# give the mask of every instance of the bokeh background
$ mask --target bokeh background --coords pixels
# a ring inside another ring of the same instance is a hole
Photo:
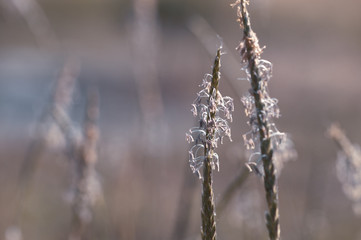
[[[102,188],[102,200],[94,205],[93,218],[86,231],[86,239],[198,239],[200,234],[200,182],[188,166],[188,145],[185,141],[185,132],[195,124],[190,107],[205,73],[210,73],[214,54],[220,41],[217,33],[228,48],[223,60],[221,91],[235,99],[234,120],[231,124],[233,141],[219,147],[220,171],[214,173],[216,202],[247,160],[242,135],[249,130],[240,97],[248,91],[249,83],[236,79],[243,76],[236,47],[240,42],[242,34],[236,21],[236,11],[230,7],[231,1],[149,0],[120,1],[108,0],[61,0],[1,0],[0,12],[0,239],[19,240],[20,230],[23,240],[66,239],[71,227],[71,207],[67,197],[72,181],[72,167],[58,133],[51,132],[54,141],[41,147],[33,172],[27,182],[26,193],[19,196],[20,169],[31,152],[31,144],[49,135],[43,116],[47,114],[57,82],[65,66],[73,70],[76,81],[68,114],[75,129],[82,129],[87,88],[98,88],[100,102],[98,156],[96,168]],[[361,18],[359,1],[314,0],[297,1],[275,0],[251,0],[250,10],[253,27],[259,38],[261,46],[266,45],[263,57],[273,63],[273,77],[269,85],[271,96],[278,98],[282,116],[276,122],[279,129],[291,135],[298,153],[297,160],[286,163],[279,180],[282,239],[361,239],[361,219],[354,214],[351,201],[344,195],[336,174],[337,146],[324,134],[332,122],[339,122],[352,142],[361,143],[361,109],[360,105],[361,75]],[[218,239],[267,239],[264,221],[265,201],[261,178],[251,174],[222,214],[217,217]]]

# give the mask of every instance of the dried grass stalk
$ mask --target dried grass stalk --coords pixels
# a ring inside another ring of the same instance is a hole
[[[230,6],[237,8],[238,21],[243,32],[244,36],[238,48],[243,62],[245,66],[244,68],[247,74],[247,79],[251,85],[248,96],[244,97],[242,101],[246,108],[246,114],[250,119],[248,123],[253,128],[250,132],[251,138],[247,140],[247,133],[244,136],[247,147],[253,149],[259,145],[261,151],[256,153],[262,162],[264,175],[263,177],[268,209],[266,213],[266,223],[270,240],[280,240],[280,234],[279,212],[278,201],[278,195],[276,177],[276,171],[273,157],[274,147],[281,143],[284,134],[279,132],[275,126],[271,121],[271,117],[279,117],[280,115],[277,105],[277,99],[271,98],[268,93],[267,85],[271,75],[272,66],[270,62],[264,60],[260,57],[263,50],[259,45],[257,36],[251,29],[249,14],[246,7],[250,1],[242,0],[238,0]]]

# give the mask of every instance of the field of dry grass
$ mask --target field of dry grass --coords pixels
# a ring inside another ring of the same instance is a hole
[[[210,73],[214,58],[190,29],[189,24],[194,17],[202,17],[221,37],[230,50],[223,57],[221,92],[234,98],[235,110],[231,125],[233,142],[219,146],[217,152],[221,159],[220,172],[214,172],[215,203],[247,161],[242,135],[249,129],[240,97],[248,91],[249,82],[236,80],[243,75],[233,60],[239,58],[236,48],[241,40],[242,34],[236,21],[235,11],[225,1],[160,1],[152,33],[153,40],[138,41],[132,1],[50,1],[38,0],[56,36],[54,42],[44,41],[32,31],[23,15],[12,5],[2,4],[0,8],[0,239],[17,240],[16,236],[9,237],[9,226],[21,226],[23,240],[66,239],[71,229],[73,212],[69,197],[73,177],[71,162],[62,145],[48,145],[39,152],[32,177],[27,182],[26,194],[19,195],[18,179],[21,167],[29,152],[30,145],[42,136],[38,131],[41,115],[47,111],[55,84],[69,55],[80,61],[80,70],[69,109],[69,118],[75,130],[82,132],[89,87],[97,87],[100,99],[98,128],[99,132],[96,169],[102,189],[102,198],[94,205],[93,218],[87,228],[86,239],[198,239],[200,230],[201,183],[188,166],[188,143],[184,141],[186,131],[195,124],[190,109],[204,74]],[[361,240],[360,218],[352,212],[352,202],[344,195],[336,174],[337,146],[326,135],[327,129],[332,122],[339,122],[351,142],[361,144],[361,108],[359,102],[361,86],[361,38],[359,10],[361,3],[348,1],[289,1],[251,0],[250,12],[253,26],[262,46],[267,45],[263,57],[273,63],[273,76],[269,86],[271,95],[278,98],[282,117],[276,121],[278,127],[291,135],[299,157],[285,165],[279,180],[279,201],[282,230],[282,239],[294,240],[305,239],[323,240],[344,239]],[[252,173],[224,211],[217,219],[217,234],[219,239],[267,239],[267,230],[264,223],[265,197],[261,179]],[[189,219],[181,222],[182,214],[187,212]]]

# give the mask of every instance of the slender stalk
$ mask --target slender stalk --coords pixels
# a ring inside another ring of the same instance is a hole
[[[270,125],[267,114],[267,108],[265,105],[265,96],[267,93],[265,90],[265,85],[267,84],[259,67],[262,50],[259,46],[257,36],[252,30],[249,15],[246,6],[250,3],[245,0],[239,0],[232,5],[234,6],[238,5],[238,20],[243,30],[244,38],[239,48],[243,59],[242,60],[248,64],[247,67],[250,77],[251,88],[250,93],[254,99],[255,113],[255,119],[258,131],[260,144],[261,156],[263,164],[264,174],[264,184],[268,209],[266,213],[266,223],[270,240],[276,240],[280,239],[280,232],[277,185],[276,180],[275,166],[272,159],[273,155],[273,151],[271,143],[270,129]]]
[[[212,172],[216,165],[219,169],[219,161],[218,156],[214,150],[217,146],[218,140],[222,140],[225,135],[231,139],[230,129],[228,123],[225,119],[232,120],[231,112],[234,110],[233,101],[230,97],[223,97],[218,90],[220,75],[220,60],[222,46],[217,51],[212,71],[212,75],[206,75],[202,85],[204,88],[197,94],[198,96],[193,105],[192,111],[194,115],[199,117],[199,127],[190,128],[190,132],[186,134],[188,142],[196,142],[189,152],[190,156],[189,162],[192,170],[201,178],[200,169],[203,165],[202,198],[202,209],[201,211],[202,225],[201,235],[203,240],[216,240],[216,234],[215,207],[212,180]],[[186,226],[175,226],[176,234],[180,229],[184,229]],[[198,156],[198,150],[203,149],[203,155]],[[176,223],[182,223],[181,220]],[[212,79],[209,81],[208,77]],[[220,115],[222,112],[224,116]]]
[[[207,74],[203,80],[201,85],[203,89],[197,93],[197,97],[192,105],[192,111],[194,116],[198,118],[199,127],[192,127],[186,135],[186,140],[190,143],[195,142],[189,152],[189,161],[192,171],[197,174],[202,181],[202,208],[201,212],[202,224],[201,234],[203,240],[216,240],[216,229],[214,196],[213,192],[212,171],[217,168],[219,171],[219,156],[215,151],[219,140],[223,144],[223,138],[228,137],[231,141],[231,130],[228,124],[228,120],[232,121],[232,116],[231,112],[234,111],[233,99],[227,96],[223,97],[218,90],[220,75],[220,66],[221,46],[217,51],[213,67],[212,74]],[[201,175],[201,167],[203,167],[203,171]]]
[[[213,192],[212,171],[212,160],[214,152],[212,146],[211,148],[211,143],[215,135],[215,129],[207,127],[206,130],[206,140],[204,143],[204,152],[205,160],[204,158],[203,179],[202,209],[201,216],[202,214],[202,240],[216,240],[216,229],[214,196]],[[215,92],[217,97],[218,87],[220,75],[219,73],[220,69],[220,60],[221,50],[218,48],[216,57],[214,63],[212,77],[211,86],[209,92],[209,98],[208,102],[210,103],[213,96],[213,92]],[[215,116],[216,112],[211,109],[208,109],[207,122],[210,122],[211,120],[215,121]]]
[[[203,186],[202,203],[202,213],[201,211],[202,219],[202,240],[215,240],[216,238],[216,232],[215,209],[213,189],[212,182],[212,169],[210,161],[211,160],[207,158],[206,162],[205,160],[204,170],[203,174],[204,174]]]

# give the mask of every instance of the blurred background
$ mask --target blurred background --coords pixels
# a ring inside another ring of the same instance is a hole
[[[185,132],[196,124],[190,109],[204,75],[210,72],[216,50],[220,43],[217,33],[228,48],[222,60],[222,78],[220,87],[223,94],[235,98],[235,111],[231,125],[233,142],[226,141],[219,147],[220,171],[214,173],[215,197],[217,202],[247,161],[242,135],[249,131],[240,97],[248,91],[249,82],[236,79],[244,75],[240,68],[240,60],[236,49],[242,37],[236,18],[236,10],[230,7],[232,1],[166,0],[87,0],[1,0],[0,10],[0,239],[11,240],[67,239],[72,230],[74,175],[71,150],[77,136],[90,137],[86,134],[87,92],[91,89],[97,89],[99,100],[98,141],[96,147],[98,160],[89,165],[96,179],[92,186],[95,194],[83,239],[199,239],[200,227],[201,182],[188,166],[188,144],[185,140]],[[361,108],[360,103],[361,77],[361,18],[359,1],[323,1],[251,0],[250,11],[253,28],[265,48],[263,57],[273,63],[273,77],[269,86],[271,96],[278,98],[282,116],[276,122],[279,129],[291,135],[298,153],[298,160],[288,162],[284,167],[279,180],[281,226],[283,239],[361,239],[361,219],[354,214],[351,201],[344,195],[336,174],[337,146],[324,134],[331,123],[338,121],[352,142],[361,144]],[[262,180],[252,173],[217,219],[218,239],[267,239],[267,232],[264,222],[265,201]]]

